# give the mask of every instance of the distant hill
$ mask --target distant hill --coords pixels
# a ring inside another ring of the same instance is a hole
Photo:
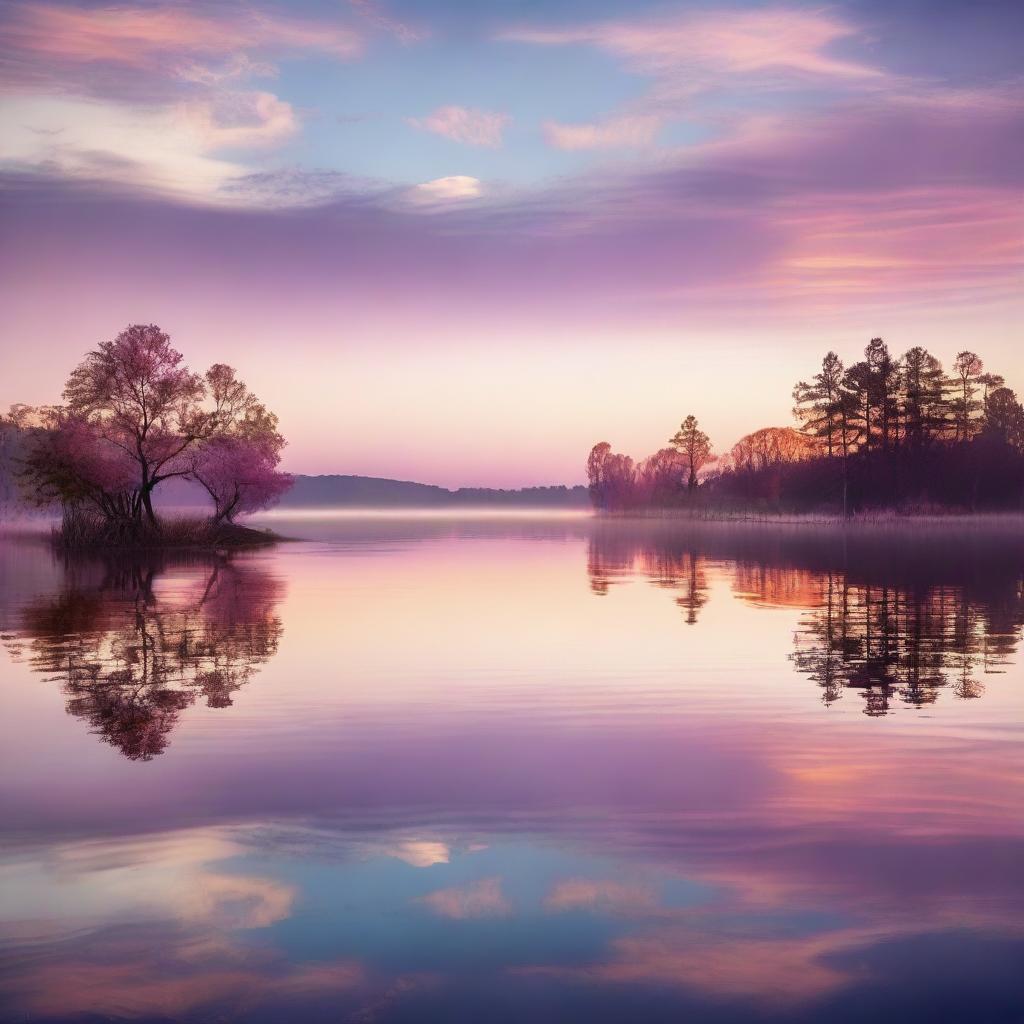
[[[293,489],[281,500],[280,507],[334,507],[411,508],[501,506],[560,508],[587,508],[590,504],[588,489],[582,486],[529,487],[520,489],[462,488],[451,490],[433,485],[371,477],[343,475],[304,476],[298,475]]]
[[[352,475],[330,475],[316,476],[296,475],[294,487],[281,499],[278,508],[455,508],[459,507],[590,508],[589,490],[582,486],[529,487],[520,489],[464,488],[453,490],[421,483]],[[156,492],[158,506],[165,508],[205,507],[210,501],[200,486],[186,481],[168,480]]]
[[[352,475],[330,475],[314,476],[296,475],[294,486],[279,503],[281,508],[431,508],[495,506],[531,508],[590,508],[588,489],[582,486],[525,487],[520,489],[462,488],[454,490],[413,482]],[[23,435],[10,423],[0,423],[0,513],[15,513],[20,505],[15,478],[17,464],[23,448]],[[173,478],[161,484],[155,493],[156,505],[164,508],[207,507],[210,498],[199,484]]]

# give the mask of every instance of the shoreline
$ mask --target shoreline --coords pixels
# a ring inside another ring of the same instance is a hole
[[[397,521],[547,521],[599,526],[722,527],[787,528],[827,530],[837,534],[885,529],[897,531],[926,529],[930,532],[991,529],[1000,532],[1024,532],[1024,512],[918,512],[904,513],[882,510],[847,517],[822,513],[714,512],[680,509],[614,512],[539,508],[510,510],[486,507],[448,510],[392,507],[385,509],[280,509],[254,517],[263,522],[255,526],[234,524],[220,527],[208,534],[201,523],[171,516],[163,521],[164,534],[148,534],[128,542],[101,538],[72,541],[61,537],[59,525],[50,517],[31,516],[0,519],[0,536],[35,538],[64,553],[172,551],[210,553],[251,550],[304,539],[279,533],[265,522],[334,520]]]
[[[810,513],[789,513],[719,512],[703,514],[692,510],[664,510],[616,512],[595,511],[594,519],[604,522],[664,522],[714,524],[747,523],[761,525],[830,526],[845,528],[862,526],[975,525],[1018,525],[1024,528],[1024,512],[909,512],[881,511],[862,513],[844,517],[840,514]]]

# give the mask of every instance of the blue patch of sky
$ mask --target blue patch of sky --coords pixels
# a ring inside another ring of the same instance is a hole
[[[357,176],[408,185],[458,174],[513,185],[529,184],[578,169],[594,159],[593,153],[558,151],[545,142],[542,127],[545,120],[582,124],[612,116],[645,93],[650,82],[621,68],[613,58],[584,46],[546,47],[488,39],[471,50],[443,38],[408,46],[380,42],[360,60],[345,63],[323,59],[284,62],[272,90],[295,106],[304,120],[304,132],[276,158],[308,168],[328,168]],[[438,108],[453,105],[509,114],[501,149],[487,149],[453,141],[407,124],[407,118],[425,118]]]
[[[455,852],[448,863],[416,868],[394,857],[375,856],[365,860],[281,859],[255,854],[231,860],[231,871],[272,877],[279,883],[293,885],[300,893],[291,915],[269,927],[250,932],[252,942],[269,942],[297,960],[356,956],[382,969],[459,971],[502,967],[512,964],[547,963],[565,965],[587,962],[603,953],[609,941],[632,927],[629,918],[599,910],[550,911],[543,902],[557,882],[570,878],[621,879],[621,866],[610,859],[571,855],[553,847],[512,842],[472,852]],[[462,888],[496,877],[501,879],[501,893],[510,906],[507,914],[460,919],[445,918],[420,899],[441,889]],[[704,901],[710,892],[705,886],[672,879],[656,883],[657,890],[665,889],[669,906],[684,906]]]
[[[848,0],[845,9],[852,21],[864,28],[865,39],[845,41],[837,52],[865,59],[898,73],[964,85],[982,85],[1020,78],[1022,71],[1021,42],[1024,37],[1024,3],[1019,0],[899,0]]]

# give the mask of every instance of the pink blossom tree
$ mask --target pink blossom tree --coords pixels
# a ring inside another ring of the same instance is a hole
[[[108,518],[127,519],[159,529],[151,495],[161,482],[174,477],[199,479],[215,499],[215,523],[268,504],[290,485],[291,479],[276,469],[285,440],[277,430],[277,420],[226,364],[215,364],[202,376],[188,369],[167,335],[156,326],[136,324],[91,351],[69,377],[64,390],[64,405],[53,411],[33,453],[26,475],[39,500],[60,500],[66,507],[87,502]]]
[[[237,515],[267,508],[292,486],[293,478],[277,469],[278,456],[271,446],[255,438],[238,435],[220,435],[209,440],[198,449],[189,475],[203,486],[214,502],[213,523],[233,522]]]
[[[211,434],[215,427],[214,417],[200,406],[205,394],[204,380],[182,365],[182,355],[171,346],[169,336],[154,325],[132,325],[110,342],[100,343],[69,376],[64,392],[67,412],[86,423],[100,440],[123,451],[136,465],[136,486],[141,508],[152,525],[157,525],[151,495],[157,484],[171,477],[184,475],[188,468],[180,459],[198,440]]]

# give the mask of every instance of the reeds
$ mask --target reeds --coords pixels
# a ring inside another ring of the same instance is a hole
[[[80,550],[117,548],[135,550],[177,548],[209,550],[253,546],[272,543],[278,539],[275,534],[229,523],[214,524],[209,518],[177,517],[162,519],[155,525],[146,520],[109,518],[79,507],[67,507],[64,512],[60,526],[54,528],[51,535],[54,544],[62,550]]]

